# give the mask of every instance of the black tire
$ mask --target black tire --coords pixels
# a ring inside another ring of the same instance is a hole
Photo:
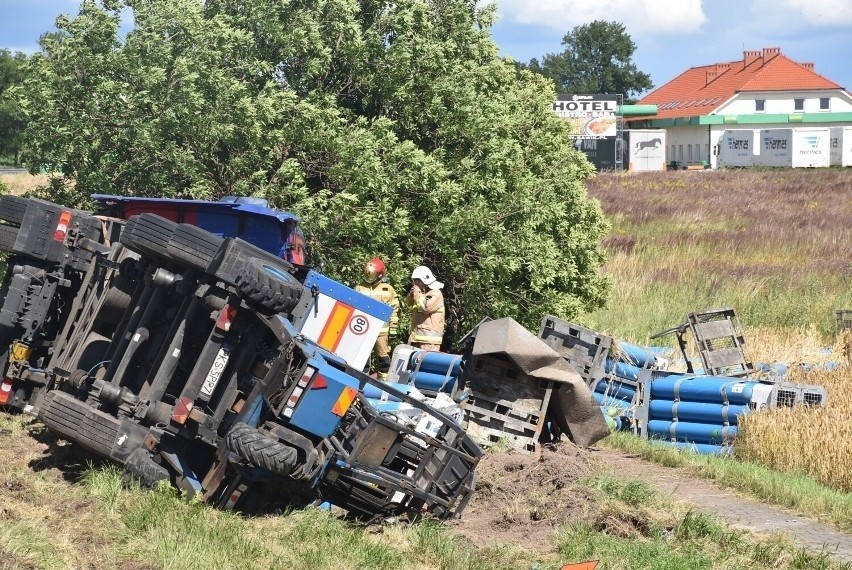
[[[7,225],[0,225],[0,250],[10,252],[12,252],[17,238],[18,228]]]
[[[242,422],[237,422],[226,435],[226,444],[228,449],[253,466],[264,469],[274,474],[283,476],[290,475],[299,467],[298,456],[296,449],[262,433],[258,430]]]
[[[0,197],[0,219],[12,225],[19,226],[22,224],[29,202],[28,199],[12,195],[4,195]]]
[[[246,301],[263,312],[274,313],[285,313],[293,309],[297,304],[304,290],[302,285],[282,267],[262,259],[252,258],[245,264],[243,273],[236,278],[236,288]]]
[[[168,251],[168,244],[177,226],[175,222],[154,214],[144,213],[137,218],[131,230],[132,241],[135,242],[136,250],[144,255],[155,256],[166,260],[170,259]]]
[[[207,271],[224,241],[223,239],[199,227],[189,224],[182,223],[177,225],[167,247],[170,258],[175,261],[194,269],[202,271]]]
[[[124,225],[119,237],[119,242],[127,248],[138,253],[136,243],[133,238],[133,227],[135,226],[138,216],[132,216]]]
[[[115,417],[90,407],[83,402],[64,392],[55,390],[48,393],[38,414],[38,418],[45,426],[72,441],[104,457],[109,457],[114,443],[118,438],[120,423]]]
[[[168,470],[154,461],[150,453],[144,449],[138,448],[129,455],[125,463],[123,475],[123,480],[125,484],[129,484],[133,481],[137,481],[143,488],[154,489],[160,481],[165,481],[170,482],[170,475]]]
[[[116,324],[120,322],[126,310],[130,304],[136,285],[132,280],[121,274],[116,274],[111,281],[110,286],[104,294],[104,298],[97,315],[96,319],[108,324]]]

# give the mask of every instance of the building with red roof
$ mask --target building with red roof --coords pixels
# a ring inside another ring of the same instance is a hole
[[[720,141],[727,129],[753,129],[852,126],[852,97],[843,87],[816,72],[813,63],[796,62],[783,54],[779,48],[765,48],[761,50],[744,51],[742,60],[718,63],[691,68],[639,100],[638,105],[657,105],[658,113],[654,116],[635,117],[627,119],[629,129],[665,129],[667,146],[666,161],[681,166],[707,164],[716,168]]]

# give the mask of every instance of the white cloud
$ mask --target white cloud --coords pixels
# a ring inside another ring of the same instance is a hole
[[[567,32],[576,26],[586,24],[595,20],[614,21],[624,24],[629,35],[695,33],[706,21],[701,0],[498,0],[498,8],[503,18],[516,23],[541,25]],[[834,0],[839,3],[845,0]]]
[[[762,20],[768,19],[777,23],[782,30],[791,31],[813,28],[838,27],[847,27],[852,25],[852,2],[845,0],[755,0],[751,10],[752,16]]]

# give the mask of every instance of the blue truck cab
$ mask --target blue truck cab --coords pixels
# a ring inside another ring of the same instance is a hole
[[[100,214],[123,219],[146,213],[152,213],[174,222],[192,224],[220,237],[240,238],[295,265],[304,265],[306,261],[304,236],[296,214],[270,208],[266,199],[241,197],[226,197],[217,202],[200,200],[119,196],[112,195],[94,194],[90,197],[100,205]]]

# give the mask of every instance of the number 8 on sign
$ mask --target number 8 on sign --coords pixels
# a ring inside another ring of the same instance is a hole
[[[368,331],[369,327],[369,323],[366,317],[361,315],[357,315],[350,320],[348,327],[351,332],[356,335],[363,335]]]

